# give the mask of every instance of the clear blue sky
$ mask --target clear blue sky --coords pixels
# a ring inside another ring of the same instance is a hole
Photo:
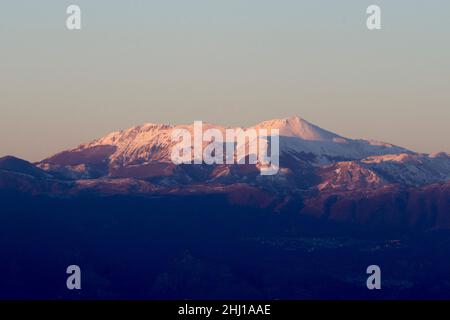
[[[116,130],[147,122],[164,123],[188,123],[199,120],[228,125],[250,125],[266,119],[298,115],[324,128],[348,137],[379,139],[423,152],[450,151],[450,43],[450,1],[431,1],[299,0],[226,0],[114,1],[110,0],[34,1],[15,0],[0,2],[0,156],[11,154],[33,161]],[[66,6],[77,3],[82,9],[82,31],[71,32],[65,29]],[[366,9],[369,4],[378,4],[382,9],[382,31],[370,32],[365,27]]]

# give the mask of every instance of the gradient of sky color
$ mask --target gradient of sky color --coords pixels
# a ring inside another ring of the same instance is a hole
[[[221,0],[119,1],[107,0],[35,1],[13,0],[0,2],[0,156],[10,154],[33,161],[104,135],[109,132],[148,122],[179,124],[200,120],[226,125],[251,125],[267,119],[298,115],[326,129],[351,138],[371,138],[386,141],[422,152],[450,151],[450,1],[391,0],[387,1],[345,0],[338,1],[320,0]],[[66,9],[69,4],[78,4],[82,10],[82,30],[73,32],[65,29]],[[366,30],[366,9],[372,3],[382,7],[382,31]]]

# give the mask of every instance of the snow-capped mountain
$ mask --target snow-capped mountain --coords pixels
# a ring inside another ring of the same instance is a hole
[[[151,167],[157,163],[164,163],[171,167],[170,151],[176,142],[171,139],[172,130],[183,128],[193,132],[193,125],[182,125],[178,126],[151,124],[146,124],[111,133],[103,137],[81,145],[76,148],[64,151],[48,158],[39,163],[39,167],[47,171],[65,171],[74,176],[87,177],[97,177],[106,171],[110,174],[120,168],[146,165]],[[372,141],[348,139],[320,128],[298,117],[289,118],[266,121],[251,127],[251,129],[278,129],[280,137],[280,148],[281,154],[299,160],[306,159],[313,164],[322,164],[333,163],[340,160],[353,160],[362,159],[370,156],[413,152],[390,144]],[[214,128],[224,132],[226,127],[204,124],[202,129]]]
[[[113,132],[105,136],[72,149],[61,152],[38,163],[38,167],[56,177],[69,180],[108,178],[134,178],[172,185],[211,181],[219,183],[250,182],[259,185],[273,184],[303,189],[313,187],[323,190],[333,189],[338,190],[342,189],[349,190],[361,188],[378,188],[390,184],[399,184],[413,186],[449,180],[450,174],[450,157],[445,154],[430,155],[420,154],[385,142],[347,138],[321,128],[299,117],[288,118],[265,121],[249,128],[260,132],[260,129],[278,129],[280,141],[280,172],[275,177],[265,179],[258,176],[256,165],[208,165],[177,166],[173,164],[170,157],[172,148],[178,142],[172,141],[171,132],[176,129],[187,129],[192,135],[194,130],[193,125],[144,124],[120,131]],[[203,130],[214,128],[224,133],[227,127],[203,123]]]

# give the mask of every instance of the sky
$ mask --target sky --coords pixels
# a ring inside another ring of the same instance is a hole
[[[252,125],[267,119],[299,116],[323,128],[350,138],[370,138],[388,142],[420,152],[450,151],[450,19],[450,1],[393,0],[388,1],[342,0],[338,1],[320,0],[214,0],[127,1],[101,0],[47,0],[33,1],[0,1],[0,156],[13,155],[31,161],[38,161],[50,155],[102,136],[110,132],[145,123],[183,124],[199,120],[224,125]],[[66,28],[66,8],[71,4],[79,5],[82,12],[82,30],[70,31]],[[382,30],[370,31],[366,28],[366,9],[371,3],[381,6]]]

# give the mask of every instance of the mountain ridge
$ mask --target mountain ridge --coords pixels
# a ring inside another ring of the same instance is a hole
[[[174,144],[171,140],[171,130],[178,128],[193,130],[191,125],[145,124],[114,132],[72,149],[65,150],[34,164],[12,157],[0,158],[0,191],[11,190],[36,195],[48,195],[53,197],[102,196],[111,195],[157,197],[177,196],[182,197],[224,195],[232,205],[269,208],[275,212],[294,212],[321,217],[345,218],[352,220],[359,216],[374,215],[385,207],[391,218],[407,215],[406,209],[416,216],[424,215],[431,218],[435,215],[446,221],[445,211],[450,209],[450,157],[447,153],[423,154],[386,143],[346,138],[312,124],[298,117],[265,121],[247,128],[280,129],[280,170],[275,176],[261,176],[257,164],[191,164],[175,165],[170,159],[170,152]],[[224,131],[227,127],[204,124],[204,128],[214,128]]]
[[[444,181],[450,174],[449,162],[443,154],[428,155],[420,154],[404,148],[387,143],[370,140],[350,139],[319,127],[299,117],[290,117],[286,118],[269,120],[242,129],[278,129],[280,137],[280,159],[281,167],[280,174],[273,179],[279,183],[284,183],[286,179],[297,187],[305,188],[314,186],[314,176],[322,171],[316,169],[348,161],[354,161],[354,170],[370,169],[381,176],[376,179],[390,183],[404,183],[414,185]],[[241,181],[250,180],[256,184],[260,184],[255,174],[257,167],[251,165],[244,167],[225,165],[216,165],[212,167],[196,166],[191,168],[175,166],[171,160],[171,151],[176,142],[171,140],[171,130],[183,128],[193,133],[193,125],[174,125],[147,123],[111,133],[72,149],[65,150],[36,163],[37,167],[52,175],[70,180],[106,177],[113,178],[128,178],[170,180],[174,185],[183,181]],[[215,128],[222,132],[232,127],[219,126],[205,123],[202,129]],[[411,164],[411,158],[415,158],[417,169],[422,174],[414,180],[414,169]],[[403,180],[394,178],[401,173],[397,171],[405,171]],[[397,156],[399,161],[394,161]]]
[[[403,152],[410,153],[411,151],[391,144],[359,139],[349,139],[316,126],[299,117],[288,117],[290,118],[268,120],[243,129],[278,129],[281,138],[282,149],[296,153],[309,153],[319,156],[318,162],[327,162],[327,158],[334,157],[340,157],[348,159],[360,159],[368,156]],[[61,154],[70,152],[79,154],[93,147],[97,154],[99,146],[106,146],[117,149],[110,153],[104,157],[111,157],[112,163],[129,164],[140,162],[145,162],[149,160],[170,161],[170,154],[169,150],[176,142],[171,141],[170,132],[175,129],[186,129],[192,133],[194,125],[173,125],[148,123],[119,131],[115,131],[92,141],[82,144],[75,148],[66,150],[40,161],[39,163],[53,163]],[[227,127],[204,123],[202,129],[215,128],[222,132],[226,129],[234,129],[243,127]]]

